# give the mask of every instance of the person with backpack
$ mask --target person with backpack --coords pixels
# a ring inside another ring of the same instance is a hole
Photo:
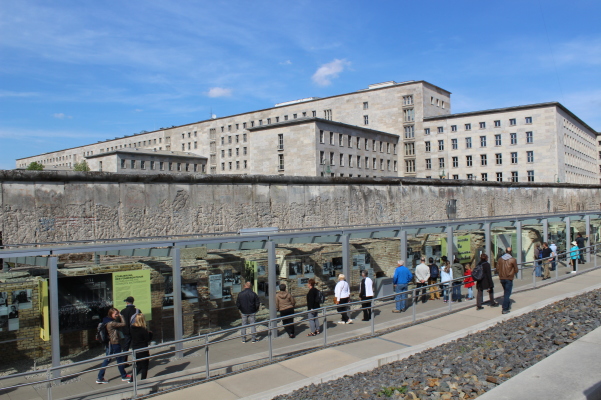
[[[260,300],[258,296],[251,288],[251,282],[247,281],[244,285],[244,289],[238,295],[236,303],[241,315],[241,323],[242,327],[241,331],[242,339],[242,343],[246,343],[246,329],[244,326],[255,323],[256,314],[260,308]],[[252,325],[250,328],[252,339],[252,343],[257,343],[256,326]]]
[[[555,262],[555,253],[550,247],[547,242],[544,242],[542,251],[543,267],[543,280],[549,279],[551,278],[550,271],[550,265]]]
[[[436,286],[435,286],[438,281],[439,275],[439,267],[434,263],[434,259],[430,256],[428,266],[430,270],[430,276],[428,280],[428,285],[431,285],[429,291],[430,289],[430,300],[436,300],[441,298],[440,292]]]
[[[467,288],[468,292],[466,298],[466,300],[473,300],[474,298],[473,292],[473,288],[476,284],[472,276],[472,271],[470,268],[469,264],[467,264],[465,269],[464,282],[464,286]]]
[[[133,350],[147,348],[152,340],[152,333],[147,328],[145,317],[143,313],[139,312],[132,317],[133,321],[131,324],[130,329],[132,341],[131,346]],[[136,361],[136,374],[141,374],[141,380],[146,380],[149,366],[149,359],[140,361]],[[136,357],[135,358],[136,360],[150,357],[149,350],[135,352]],[[133,382],[133,375],[130,381]]]
[[[106,329],[106,334],[108,337],[108,342],[106,346],[106,356],[121,353],[122,351],[120,343],[119,330],[125,326],[125,322],[123,322],[119,312],[116,308],[110,308],[107,315],[103,320],[101,324],[104,324],[103,329]],[[118,369],[120,373],[122,381],[127,382],[130,380],[131,376],[126,373],[124,363],[126,362],[125,357],[121,356],[116,357],[118,365]],[[102,363],[101,368],[98,372],[96,383],[99,384],[105,384],[109,382],[104,378],[106,367],[112,360],[112,358],[106,358]]]
[[[500,281],[504,291],[504,298],[502,307],[503,309],[502,313],[506,314],[510,312],[511,304],[510,297],[512,292],[514,276],[518,273],[517,260],[511,255],[512,251],[511,247],[508,247],[505,254],[498,259],[497,264],[497,269]]]
[[[535,272],[534,272],[536,277],[542,277],[542,268],[541,261],[537,261],[541,259],[542,259],[542,251],[538,242],[535,246],[534,251],[534,262]]]
[[[363,316],[363,321],[370,321],[372,312],[371,305],[371,301],[373,298],[374,293],[373,290],[373,281],[368,276],[368,270],[362,270],[361,275],[362,279],[360,283],[360,299],[364,301],[362,302]]]
[[[483,295],[485,289],[489,294],[489,303],[491,307],[498,307],[499,305],[494,298],[494,283],[492,279],[492,274],[491,267],[488,261],[488,256],[485,254],[481,254],[480,261],[472,273],[472,276],[476,282],[477,292],[476,300],[477,310],[483,310]]]
[[[316,281],[313,278],[309,279],[307,284],[309,288],[309,290],[306,296],[307,306],[307,310],[315,310],[320,308],[321,304],[321,299],[320,292],[315,286]],[[307,336],[317,336],[320,332],[319,328],[318,311],[308,313],[309,324],[310,326],[310,331]]]
[[[129,351],[131,344],[131,340],[130,328],[134,315],[140,312],[134,305],[134,297],[130,296],[123,301],[126,303],[126,307],[120,311],[121,317],[125,325],[121,330],[123,335],[122,346],[122,351]],[[125,357],[126,362],[128,357]]]

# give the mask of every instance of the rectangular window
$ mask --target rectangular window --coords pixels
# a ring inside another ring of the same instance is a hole
[[[247,155],[247,147],[243,147],[243,155]]]
[[[384,170],[384,160],[382,159],[380,159],[380,170]]]
[[[246,169],[247,169],[247,160],[243,160],[243,168]],[[203,167],[204,169],[204,166]]]
[[[324,110],[324,116],[326,120],[332,120],[332,110],[330,109],[326,110]]]
[[[525,117],[525,123],[527,124],[531,124],[532,122],[532,117]]]
[[[403,105],[412,105],[413,103],[413,96],[411,95],[407,95],[409,96],[403,96]]]
[[[415,117],[414,116],[414,110],[412,107],[411,109],[407,109],[403,110],[404,120],[406,122],[414,122]]]
[[[331,166],[335,165],[334,154],[333,152],[330,152],[330,165],[333,165]]]
[[[231,144],[232,142],[232,136],[228,136],[228,144]]]
[[[534,172],[532,169],[531,171],[527,171],[528,182],[534,182]]]
[[[375,158],[373,158],[372,163],[372,169],[376,170],[377,168],[377,159]]]
[[[125,159],[121,159],[121,169],[126,169],[126,161]]]
[[[459,180],[459,175],[453,175],[453,179],[455,180]]]
[[[390,143],[386,143],[386,150],[387,154],[390,154]]]
[[[467,123],[466,125],[465,123],[465,130],[471,130],[471,123]]]
[[[452,148],[453,150],[457,150],[458,148],[458,140],[454,138],[454,139],[451,140],[452,144]]]
[[[356,158],[356,160],[357,168],[361,168],[361,156],[357,155]]]
[[[426,141],[425,144],[425,150],[426,152],[430,152],[431,150],[431,143],[430,141]]]
[[[321,144],[325,143],[325,138],[323,130],[320,130],[320,143],[323,143]]]
[[[316,117],[316,112],[314,109],[312,112],[312,117]]]
[[[517,143],[517,134],[515,133],[510,133],[510,144],[512,145],[516,145]]]
[[[511,155],[511,164],[517,164],[518,162],[518,153],[516,152],[512,152]]]
[[[379,145],[379,149],[380,153],[383,153],[384,151],[384,142],[380,141]]]
[[[431,134],[430,133],[430,128],[425,128],[424,130],[424,134],[427,135]]]
[[[143,159],[140,163],[140,168],[143,170],[147,169],[146,168],[146,163]]]
[[[168,165],[168,170],[171,171],[173,170],[173,162],[169,162]]]
[[[159,162],[159,170],[162,171],[164,170],[164,162]]]
[[[486,127],[486,123],[484,122],[480,122],[479,125],[480,129],[485,129]]]
[[[486,136],[480,136],[480,146],[482,147],[486,147]]]
[[[377,151],[377,142],[376,140],[372,140],[372,151],[375,151],[373,152]]]
[[[348,148],[352,148],[352,136],[348,135],[347,138]]]
[[[467,155],[469,156],[466,156],[466,165],[467,167],[471,167],[473,164],[472,156],[471,155]]]
[[[512,171],[511,174],[511,181],[514,182],[518,182],[518,172],[516,171]]]
[[[353,157],[354,156],[350,155],[348,157],[348,166],[349,168],[353,168]]]
[[[438,133],[444,133],[444,127],[438,127],[437,129]]]
[[[131,169],[135,169],[136,167],[136,162],[135,160],[131,160],[130,163],[130,167]]]
[[[320,151],[320,164],[323,165],[324,165],[326,160],[325,159],[325,153],[324,151]]]
[[[481,166],[487,166],[487,155],[483,154],[481,156]]]
[[[397,172],[398,171],[397,162],[395,159],[393,162],[393,167],[395,172]]]
[[[458,157],[452,157],[452,166],[456,168],[457,168],[459,163],[458,161]]]
[[[361,149],[361,138],[357,137],[356,140],[356,147],[357,149]]]
[[[498,182],[502,182],[503,180],[503,176],[502,172],[497,172],[496,175],[496,179]]]
[[[439,169],[441,169],[445,167],[445,159],[443,158],[439,158]]]
[[[225,169],[225,164],[223,161],[221,164],[221,170],[224,171]]]
[[[194,145],[194,149],[197,149],[198,148],[198,144],[195,140]]]
[[[235,135],[235,143],[239,143],[239,135]]]
[[[438,140],[438,150],[440,151],[444,151],[444,140]]]
[[[233,163],[232,162],[228,162],[228,166],[229,170],[232,170]]]
[[[334,145],[334,132],[330,132],[330,145]]]
[[[410,125],[404,127],[405,138],[408,139],[414,138],[414,125]]]
[[[247,135],[245,132],[243,135],[243,142],[247,142]]]
[[[284,118],[285,121],[289,120],[288,119],[288,115],[285,115]]]
[[[468,149],[472,148],[472,141],[470,137],[467,137],[466,140],[466,148]]]
[[[427,170],[431,170],[431,159],[427,159],[425,160],[426,164],[426,168]]]
[[[500,146],[502,145],[502,141],[501,136],[500,134],[496,134],[495,137],[495,146]]]
[[[533,143],[533,132],[526,132],[526,143],[530,144]]]
[[[190,165],[191,164],[187,163],[185,165],[185,171],[188,172],[189,172],[189,169]]]
[[[366,156],[364,159],[364,164],[366,169],[369,169],[369,157]]]
[[[284,154],[278,154],[278,171],[283,171],[284,169]]]
[[[387,160],[387,170],[390,171],[391,169],[391,160]]]
[[[516,124],[516,119],[514,118],[510,119],[509,118],[509,122],[510,126],[515,126]]]
[[[232,149],[230,149],[232,148],[228,149],[228,157],[231,157],[232,155]]]
[[[410,156],[415,155],[415,144],[412,142],[408,143],[405,143],[405,154],[406,156]]]
[[[364,120],[364,125],[368,125],[369,123],[369,119],[368,115],[365,115],[363,116]]]
[[[344,140],[343,134],[338,134],[338,138],[339,146],[343,147],[341,146],[343,146],[343,138]]]
[[[364,143],[364,147],[367,152],[369,149],[369,139],[365,139]]]
[[[182,163],[177,163],[177,171],[181,172],[182,171],[181,164]]]
[[[451,130],[452,132],[456,132],[457,130],[457,125],[451,125]]]
[[[393,154],[395,154],[396,156],[397,152],[397,144],[393,144]]]
[[[406,167],[406,172],[409,173],[414,173],[415,171],[415,160],[407,160],[405,161]]]
[[[495,153],[495,157],[496,165],[502,165],[502,155],[501,153],[497,153],[496,155]]]
[[[282,134],[278,134],[278,150],[283,150],[284,148],[284,135]],[[238,149],[235,150],[238,152]]]
[[[267,124],[271,124],[271,118],[267,118]]]
[[[484,181],[488,181],[488,174],[486,173],[482,173],[481,176],[481,180]]]
[[[473,180],[473,175],[471,174],[467,174],[466,179],[471,180]]]
[[[501,125],[501,121],[499,120],[495,120],[494,122],[494,126],[496,127],[500,127]]]
[[[340,154],[339,157],[339,164],[341,167],[344,166],[344,154]]]
[[[534,156],[533,151],[527,151],[527,162],[530,163],[534,162]]]
[[[182,151],[185,151],[185,145],[186,144],[182,143]]]

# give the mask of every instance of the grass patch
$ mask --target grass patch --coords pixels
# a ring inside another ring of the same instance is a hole
[[[383,388],[375,394],[379,397],[391,397],[395,394],[398,393],[403,394],[407,392],[407,386],[401,386],[397,387],[387,387]]]

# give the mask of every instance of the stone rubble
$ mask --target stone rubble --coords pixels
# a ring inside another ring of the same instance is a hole
[[[601,325],[601,289],[560,301],[540,309],[505,321],[487,329],[450,342],[367,372],[344,377],[318,385],[310,385],[285,395],[276,396],[273,400],[334,399],[474,399],[590,332]],[[389,398],[384,392],[392,394]]]

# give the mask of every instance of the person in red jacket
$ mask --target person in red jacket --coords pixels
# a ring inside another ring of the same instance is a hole
[[[467,300],[471,300],[474,298],[473,293],[473,287],[476,283],[475,282],[471,275],[472,272],[469,266],[470,265],[466,265],[465,270],[465,280],[464,278],[465,287],[468,289]]]

